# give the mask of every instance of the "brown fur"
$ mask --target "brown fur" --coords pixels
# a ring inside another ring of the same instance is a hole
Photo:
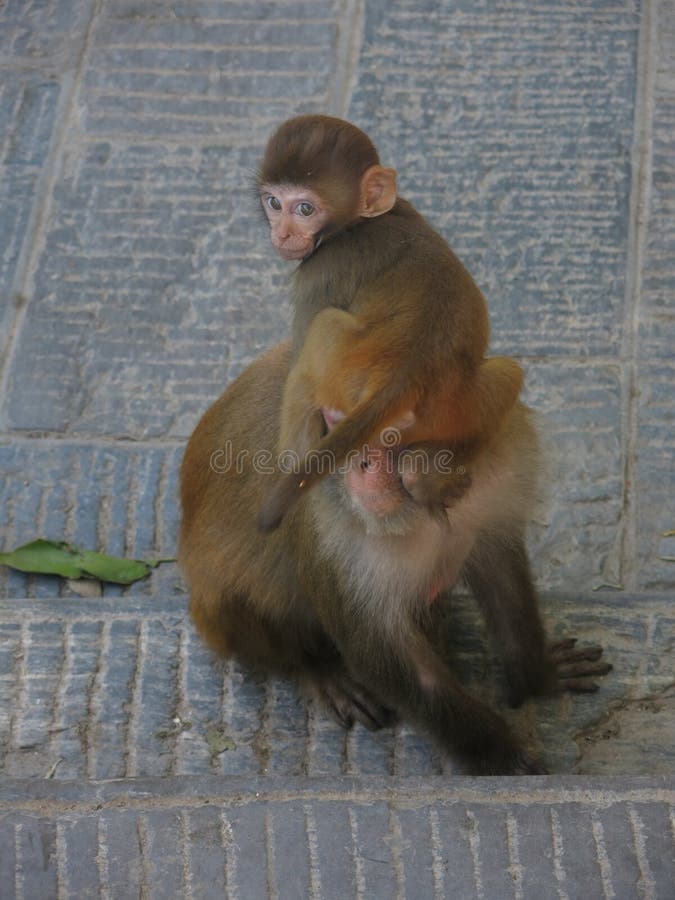
[[[516,361],[502,357],[485,359],[489,334],[487,307],[481,291],[444,240],[407,201],[395,198],[395,172],[382,169],[368,137],[347,122],[311,115],[286,122],[271,139],[260,172],[261,183],[297,182],[304,170],[311,173],[303,183],[324,198],[331,215],[322,244],[300,264],[295,277],[294,363],[284,396],[279,450],[294,450],[302,459],[298,473],[281,477],[266,496],[259,526],[265,530],[273,529],[300,494],[324,476],[307,451],[329,454],[337,467],[350,451],[377,440],[382,429],[395,423],[402,414],[414,413],[415,423],[400,436],[404,444],[432,440],[480,448],[498,429],[518,399],[524,374]],[[392,201],[381,205],[385,212],[372,215],[359,205],[373,166],[383,181],[377,183]],[[326,435],[316,412],[326,407],[339,410],[348,416]],[[336,184],[341,186],[342,201],[335,208]],[[349,140],[348,157],[340,156]]]
[[[516,705],[529,694],[566,688],[592,690],[592,677],[608,670],[596,660],[600,651],[547,650],[522,535],[535,496],[537,445],[527,409],[517,403],[498,435],[475,462],[471,487],[442,517],[431,513],[402,491],[399,511],[384,519],[364,513],[347,489],[344,476],[333,474],[295,506],[276,532],[264,539],[257,533],[255,515],[270,477],[252,466],[252,453],[276,449],[282,389],[290,367],[290,345],[277,346],[251,365],[205,414],[188,444],[181,472],[182,517],[178,557],[191,592],[190,610],[201,635],[216,651],[265,670],[292,676],[321,699],[344,726],[356,719],[372,729],[389,723],[394,713],[418,722],[471,771],[484,774],[537,773],[544,771],[523,749],[501,716],[471,696],[459,683],[436,648],[429,598],[462,575],[470,582],[503,655],[510,701]],[[247,454],[242,465],[235,466],[239,454]],[[392,491],[400,489],[392,475]]]

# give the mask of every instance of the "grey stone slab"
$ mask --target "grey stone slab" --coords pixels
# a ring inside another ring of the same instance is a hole
[[[496,10],[491,2],[394,4],[379,0],[366,4],[363,40],[349,116],[372,133],[386,162],[399,168],[401,189],[433,220],[468,264],[491,303],[495,348],[522,355],[583,356],[618,352],[622,333],[635,89],[640,3],[589,2],[581,6],[514,2]]]
[[[675,7],[672,1],[658,4],[655,10],[655,45],[652,50],[654,78],[651,117],[650,173],[648,197],[649,216],[645,222],[645,241],[640,302],[640,323],[644,354],[648,360],[655,356],[663,360],[672,360],[674,318],[673,295],[675,291],[675,162],[672,151],[675,134],[675,93],[672,80],[675,69]]]
[[[93,5],[92,0],[59,0],[58,4],[47,0],[7,0],[0,7],[0,65],[37,66],[47,61],[51,64],[58,61],[67,69],[75,63],[77,56],[76,50],[81,44]]]
[[[635,530],[637,581],[639,587],[646,590],[660,590],[672,592],[675,587],[675,509],[673,502],[675,491],[675,464],[673,450],[675,443],[675,418],[672,407],[673,385],[675,377],[675,361],[646,361],[640,365],[639,381],[641,400],[637,415],[638,420],[636,482],[636,513]]]
[[[11,549],[39,537],[67,542],[84,549],[96,549],[115,555],[149,559],[169,559],[174,558],[178,526],[177,481],[183,446],[169,445],[139,446],[118,444],[78,445],[62,442],[30,441],[0,445],[0,548]],[[30,576],[0,566],[0,596],[58,596],[69,591],[67,583],[53,576]],[[148,579],[125,588],[108,584],[103,589],[104,596],[181,590],[175,565],[167,562],[153,571]]]
[[[599,896],[671,898],[674,870],[672,821],[675,790],[673,779],[466,779],[302,779],[250,780],[197,777],[82,784],[8,781],[0,787],[0,832],[6,876],[3,886],[8,898],[26,896],[25,887],[54,892],[57,881],[62,892],[75,896],[223,897],[236,898],[295,897],[500,897]],[[82,855],[96,835],[98,842],[95,858]]]
[[[675,6],[671,3],[659,4],[656,14],[656,44],[653,50],[654,83],[652,104],[650,174],[646,200],[649,210],[641,237],[644,243],[637,316],[639,328],[637,347],[637,395],[636,548],[639,568],[637,582],[640,587],[672,591],[675,586],[675,537],[667,534],[675,529],[675,510],[672,497],[675,491],[675,465],[673,459],[675,440],[675,416],[673,412],[673,385],[675,378],[675,163],[672,150],[675,139],[675,93],[672,88],[675,69]]]
[[[99,896],[98,869],[100,817],[85,816],[80,818],[74,817],[57,824],[57,836],[61,849],[61,857],[67,861],[60,874],[59,885],[66,895],[83,900],[92,900]],[[123,870],[128,872],[126,864]]]
[[[61,89],[57,81],[28,75],[19,76],[12,72],[3,72],[0,78],[0,321],[4,321],[7,330],[0,331],[0,350],[8,333],[13,308],[10,301],[12,287],[34,204],[39,190],[39,181],[48,154],[57,105]]]
[[[56,186],[44,253],[40,256],[9,380],[5,406],[6,428],[32,432],[58,432],[139,438],[189,435],[199,415],[236,373],[265,347],[286,335],[290,309],[284,287],[287,270],[279,262],[270,265],[267,236],[250,189],[250,178],[261,148],[130,146],[96,143],[76,146],[65,175]]]
[[[336,67],[342,4],[329,1],[312,10],[303,2],[281,3],[234,3],[222,0],[208,3],[132,4],[126,2],[106,4],[96,25],[83,98],[86,130],[93,135],[132,135],[145,139],[226,139],[228,143],[254,140],[259,145],[276,123],[296,113],[325,107]]]
[[[540,479],[542,503],[530,530],[531,555],[538,584],[546,590],[587,590],[600,584],[618,582],[616,549],[624,503],[624,464],[621,427],[621,369],[615,364],[563,362],[548,361],[527,364],[524,398],[536,412],[544,463]]]
[[[406,725],[372,734],[359,726],[347,733],[331,722],[323,708],[303,703],[294,686],[282,680],[266,680],[232,663],[223,665],[204,648],[187,617],[187,597],[179,594],[92,599],[64,597],[0,602],[0,769],[8,776],[27,778],[100,779],[218,773],[222,776],[335,776],[344,774],[409,776],[453,773],[455,768],[424,735]],[[486,646],[483,626],[470,598],[455,597],[445,623],[450,662],[472,691],[498,707],[551,770],[633,774],[673,771],[673,712],[671,691],[675,678],[671,649],[675,620],[666,601],[610,595],[576,598],[544,597],[544,609],[552,638],[575,634],[581,641],[602,643],[614,669],[597,694],[534,700],[516,711],[505,709],[499,660]]]

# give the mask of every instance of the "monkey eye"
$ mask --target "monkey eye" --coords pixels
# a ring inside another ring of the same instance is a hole
[[[282,210],[282,203],[277,197],[273,196],[268,196],[265,201],[270,209],[278,212]]]
[[[296,207],[301,216],[308,217],[312,215],[315,211],[315,207],[309,201],[303,201]]]

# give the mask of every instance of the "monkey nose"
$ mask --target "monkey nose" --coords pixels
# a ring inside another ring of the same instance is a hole
[[[289,239],[293,231],[291,216],[284,216],[281,217],[277,226],[277,232],[279,237],[283,240]]]

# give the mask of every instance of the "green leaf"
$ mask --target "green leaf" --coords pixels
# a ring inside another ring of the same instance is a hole
[[[53,542],[39,539],[20,547],[9,553],[0,553],[0,563],[23,572],[41,574],[56,574],[66,578],[72,578],[77,579],[82,577],[82,569],[78,564],[77,557],[70,549],[67,544]]]
[[[122,584],[129,584],[146,577],[159,562],[169,560],[143,561],[111,556],[92,551],[82,551],[67,544],[38,539],[20,547],[9,553],[0,553],[0,564],[28,573],[37,574],[52,574],[71,579],[78,579],[86,576],[93,577],[101,581]]]
[[[150,566],[146,562],[110,556],[95,552],[85,551],[80,553],[78,557],[82,570],[101,581],[123,584],[128,584],[146,577],[150,571]]]

